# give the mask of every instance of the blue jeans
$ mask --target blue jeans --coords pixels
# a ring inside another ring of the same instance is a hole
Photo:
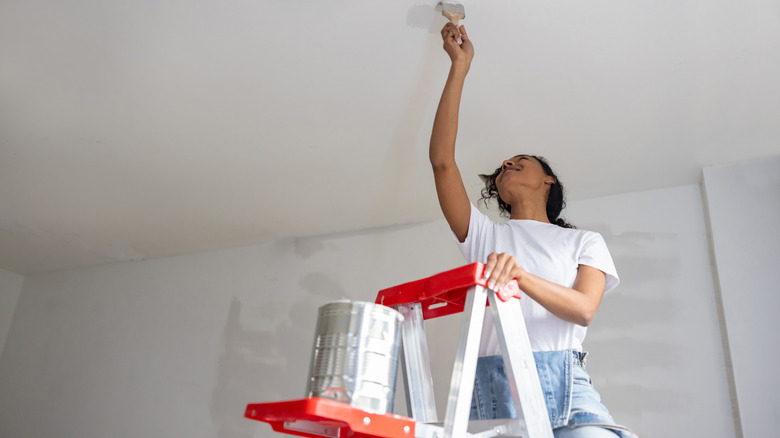
[[[533,353],[550,419],[556,438],[563,437],[597,438],[602,430],[616,438],[636,438],[632,431],[616,424],[602,403],[598,392],[594,389],[590,378],[585,369],[585,353],[568,350]],[[517,416],[504,366],[504,362],[501,356],[479,357],[470,414],[470,419],[486,419],[513,418]]]

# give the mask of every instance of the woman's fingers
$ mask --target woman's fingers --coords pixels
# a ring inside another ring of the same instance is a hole
[[[468,34],[467,36],[466,30],[464,25],[461,25],[459,29],[459,32],[461,36],[464,41],[469,41]]]
[[[484,275],[488,281],[488,287],[492,290],[497,291],[504,287],[510,280],[514,278],[513,274],[517,266],[515,258],[505,253],[496,253],[494,252],[489,255],[486,262],[485,273]]]
[[[461,46],[468,52],[470,52],[470,56],[473,57],[473,46],[466,32],[465,27],[466,26],[461,26],[460,29],[460,34],[462,41]]]
[[[489,287],[496,292],[509,282],[514,259],[506,254],[502,254],[497,265],[501,267],[495,271],[493,276],[495,280],[489,281]]]
[[[496,283],[504,267],[505,262],[503,258],[503,254],[499,254],[494,252],[489,255],[487,260],[486,267],[486,275],[488,282],[488,287],[492,290],[496,290]]]
[[[461,35],[460,31],[457,26],[448,21],[442,29],[441,33],[443,38],[445,42],[450,41],[453,43],[461,44],[462,40],[461,39]]]
[[[485,280],[489,280],[495,267],[497,259],[497,253],[493,252],[493,253],[489,254],[486,260],[485,265],[484,275],[483,275]]]
[[[458,30],[453,24],[448,22],[442,29],[441,33],[444,38],[447,38],[455,36],[459,34]]]

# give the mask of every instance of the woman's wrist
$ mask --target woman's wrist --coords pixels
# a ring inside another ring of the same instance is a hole
[[[452,60],[451,70],[450,68],[451,73],[457,76],[461,76],[465,77],[468,72],[470,68],[470,62],[463,60]]]
[[[518,267],[514,270],[513,275],[514,273],[513,278],[517,280],[518,284],[522,283],[526,278],[526,271],[519,267]]]

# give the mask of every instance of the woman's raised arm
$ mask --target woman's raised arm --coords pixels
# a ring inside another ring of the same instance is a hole
[[[433,170],[438,199],[445,218],[458,239],[462,242],[467,237],[470,215],[470,203],[459,170],[455,161],[455,145],[458,126],[459,108],[464,82],[474,55],[473,47],[463,26],[459,29],[451,23],[447,23],[441,31],[444,42],[444,49],[451,58],[452,63],[435,118],[430,143],[429,155]]]

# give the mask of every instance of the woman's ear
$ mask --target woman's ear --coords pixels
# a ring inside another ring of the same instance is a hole
[[[547,175],[544,181],[545,184],[553,185],[554,184],[557,182],[555,178],[549,175]]]

